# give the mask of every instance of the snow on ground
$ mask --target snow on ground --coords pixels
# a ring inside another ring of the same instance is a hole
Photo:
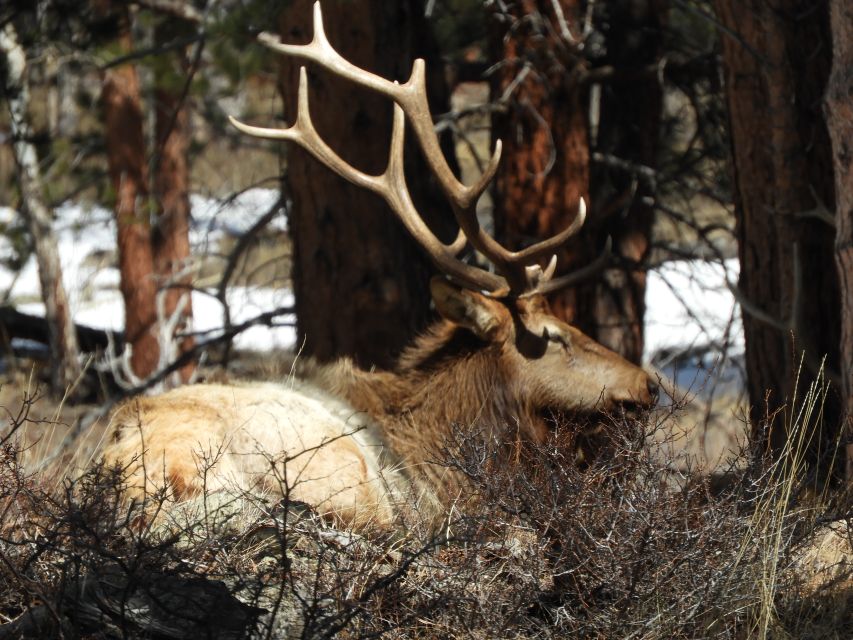
[[[279,191],[272,189],[255,188],[243,192],[234,198],[223,200],[213,199],[198,195],[190,196],[193,224],[191,231],[191,241],[195,247],[213,238],[218,239],[223,232],[236,236],[246,232],[260,217],[277,204],[279,197]],[[286,220],[283,214],[273,219],[269,225],[279,230],[286,230]]]
[[[724,283],[736,281],[738,265],[734,259],[723,264],[698,261],[667,263],[649,273],[647,292],[646,361],[660,361],[662,355],[687,351],[718,350],[725,344],[734,355],[743,351],[742,325],[733,297]],[[57,209],[57,226],[60,256],[75,322],[98,328],[120,330],[123,326],[123,308],[118,288],[119,276],[114,264],[110,263],[115,247],[115,231],[111,212],[103,208],[68,204]],[[227,203],[194,195],[191,200],[193,215],[191,242],[197,254],[215,248],[224,234],[240,234],[277,203],[278,191],[253,188]],[[9,299],[21,312],[43,314],[35,260],[32,256],[17,275],[0,263],[0,300]],[[228,292],[233,324],[238,324],[264,312],[294,303],[291,291],[262,288],[231,287]],[[234,338],[236,348],[261,350],[292,347],[295,341],[293,326],[256,326]],[[223,324],[223,308],[213,296],[198,291],[193,296],[195,330],[211,338]],[[0,207],[0,226],[18,224],[15,211]],[[11,254],[12,249],[5,237],[0,235],[0,262]],[[271,222],[281,229],[286,222],[281,214]],[[281,317],[279,322],[293,319]]]
[[[740,393],[745,387],[745,375],[742,364],[744,349],[743,327],[739,307],[726,283],[736,283],[740,265],[735,258],[722,262],[707,262],[700,260],[667,262],[648,274],[646,297],[645,362],[652,363],[661,374],[676,383],[678,387],[706,399],[718,393]]]
[[[124,312],[121,295],[118,289],[119,275],[114,263],[115,231],[112,212],[99,206],[90,207],[71,204],[59,207],[56,212],[56,224],[63,275],[73,316],[77,323],[100,329],[123,330]],[[252,189],[224,205],[218,201],[197,196],[192,197],[193,224],[190,235],[194,251],[202,252],[215,247],[224,234],[238,234],[246,230],[278,200],[278,191],[266,189]],[[22,270],[16,274],[0,263],[0,300],[7,299],[21,312],[43,316],[44,308],[40,300],[38,275],[34,257],[30,257]],[[237,325],[265,312],[294,304],[291,291],[234,286],[228,289],[227,299],[232,315],[232,323]],[[260,350],[291,347],[295,341],[295,329],[291,326],[263,327],[257,325],[235,337],[236,348]],[[194,330],[209,338],[214,336],[224,323],[223,307],[216,298],[203,292],[194,292],[192,300],[194,312]],[[16,211],[0,207],[0,225],[16,225]],[[0,261],[11,255],[12,249],[6,238],[0,235]],[[283,216],[279,216],[271,223],[278,226],[284,225]],[[287,316],[281,316],[279,322],[288,321]]]
[[[719,263],[699,260],[667,262],[648,274],[646,298],[647,306],[645,336],[646,359],[650,360],[661,354],[676,352],[727,349],[729,354],[742,354],[744,349],[743,330],[739,309],[726,283],[737,283],[739,264],[735,258]]]

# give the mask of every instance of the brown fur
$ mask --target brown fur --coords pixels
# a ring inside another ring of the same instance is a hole
[[[320,512],[361,527],[368,523],[391,524],[404,502],[439,512],[465,493],[465,481],[435,462],[456,429],[498,445],[511,441],[543,442],[548,434],[544,411],[587,413],[608,409],[620,402],[651,403],[648,375],[549,314],[542,299],[499,301],[441,282],[433,283],[433,297],[444,318],[406,349],[394,371],[365,372],[346,359],[330,365],[301,364],[302,380],[290,379],[280,384],[202,385],[181,388],[161,396],[130,401],[113,415],[117,436],[105,452],[106,459],[129,467],[135,492],[167,487],[180,499],[206,490],[265,490],[314,505]]]

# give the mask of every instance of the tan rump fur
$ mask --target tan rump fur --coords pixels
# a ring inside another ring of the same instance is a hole
[[[165,488],[175,499],[187,499],[206,492],[226,491],[236,496],[244,492],[265,493],[311,504],[321,513],[362,527],[373,519],[390,523],[396,506],[392,503],[406,490],[407,481],[377,437],[368,416],[305,382],[293,380],[291,384],[197,385],[183,387],[154,398],[136,398],[125,403],[112,415],[113,442],[103,451],[106,461],[127,467],[130,494],[139,497]]]

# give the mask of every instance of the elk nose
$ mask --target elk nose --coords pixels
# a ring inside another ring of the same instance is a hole
[[[648,377],[647,383],[647,387],[649,395],[649,404],[654,406],[657,402],[659,397],[659,384],[654,380]]]

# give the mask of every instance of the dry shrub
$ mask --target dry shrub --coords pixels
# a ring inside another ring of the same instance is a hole
[[[28,473],[21,461],[27,457],[15,437],[27,420],[28,402],[21,411],[10,417],[10,429],[0,437],[0,585],[0,638],[101,637],[209,637],[208,629],[217,628],[218,637],[243,637],[258,613],[232,596],[230,586],[205,574],[204,567],[214,566],[209,560],[225,540],[215,537],[200,541],[193,530],[162,529],[147,525],[146,515],[166,506],[163,496],[150,496],[146,504],[127,504],[123,470],[96,465],[76,478],[59,478],[47,472]]]
[[[650,444],[659,425],[651,419],[612,415],[593,443],[578,435],[577,421],[560,421],[553,442],[540,446],[488,442],[484,435],[460,429],[437,455],[451,472],[467,476],[471,494],[458,497],[441,532],[419,527],[416,517],[396,531],[353,532],[335,529],[302,504],[269,503],[261,496],[243,495],[226,505],[209,497],[202,508],[175,509],[163,496],[149,496],[145,504],[126,504],[122,470],[97,467],[54,490],[55,481],[24,473],[12,438],[5,442],[0,469],[0,570],[5,587],[0,595],[0,637],[415,638],[656,638],[847,637],[851,625],[850,496],[801,490],[809,479],[794,447],[783,466],[753,464],[717,496],[704,478],[681,473]],[[154,526],[150,513],[169,508],[171,517]]]
[[[820,572],[814,563],[803,563],[804,554],[823,533],[821,523],[851,518],[849,497],[821,507],[797,484],[808,477],[780,471],[778,464],[741,473],[722,494],[713,495],[707,477],[676,474],[649,443],[659,425],[623,418],[614,420],[600,456],[585,469],[572,464],[575,448],[569,425],[561,443],[527,449],[521,470],[504,464],[462,463],[461,468],[478,488],[483,500],[482,526],[498,538],[527,542],[525,552],[510,554],[500,569],[508,576],[484,600],[495,603],[513,591],[526,602],[509,617],[491,622],[492,632],[512,627],[531,637],[614,638],[703,638],[800,637],[823,620],[801,616],[803,594],[816,594],[816,585],[844,585],[845,599],[851,596],[851,545],[835,536],[835,563]],[[489,455],[481,446],[463,440],[456,461],[487,460]],[[834,611],[837,622],[853,623],[849,607]],[[513,529],[536,533],[533,537],[513,538]],[[843,638],[849,627],[839,624],[833,628]],[[534,567],[545,574],[530,575]]]

